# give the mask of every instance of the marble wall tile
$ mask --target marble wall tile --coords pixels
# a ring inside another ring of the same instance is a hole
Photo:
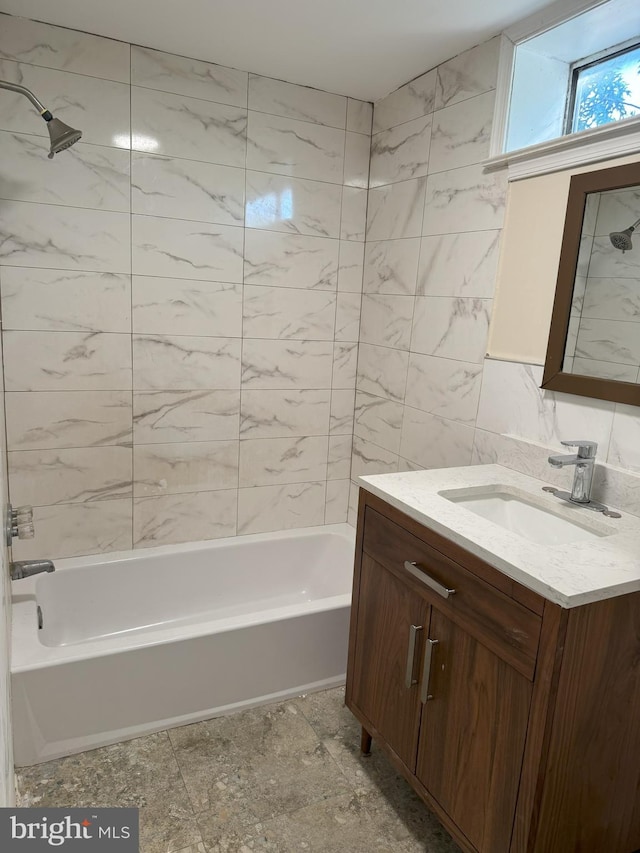
[[[133,86],[131,90],[132,149],[140,151],[243,168],[245,164],[247,119],[246,109]]]
[[[17,83],[33,91],[54,115],[72,127],[80,129],[83,133],[82,142],[128,149],[130,145],[130,87],[122,83],[0,59],[0,78]],[[48,130],[37,111],[28,107],[23,95],[3,90],[0,94],[0,106],[3,130],[29,134],[48,138]]]
[[[371,134],[372,125],[373,105],[369,102],[348,98],[347,101],[347,119],[346,126],[347,130],[369,135]]]
[[[349,495],[348,513],[347,521],[352,527],[356,528],[359,497],[360,489],[358,485],[351,481]]]
[[[74,503],[111,500],[131,496],[132,452],[130,448],[114,446],[46,450],[12,451],[8,454],[8,465],[12,500],[17,505],[29,504],[35,507],[60,503]]]
[[[304,483],[244,488],[238,491],[238,534],[246,534],[320,525],[324,523],[324,513],[326,481],[311,483]]]
[[[350,341],[357,342],[359,337],[361,309],[361,300],[362,298],[360,293],[340,292],[337,296],[337,300],[335,320],[335,340],[342,341]]]
[[[325,435],[276,439],[244,439],[240,442],[239,487],[261,486],[324,480],[327,476],[328,439]]]
[[[345,146],[344,175],[343,183],[348,186],[356,187],[367,189],[369,184],[370,142],[370,138],[359,133],[347,132]]]
[[[500,37],[499,36],[466,51],[438,66],[435,99],[435,110],[495,89],[496,85],[500,44]]]
[[[608,237],[610,232],[622,230],[635,222],[638,218],[638,212],[640,208],[640,191],[636,188],[629,188],[600,193],[595,227],[592,232],[595,235]]]
[[[365,343],[405,350],[409,349],[415,300],[413,296],[378,294],[364,294],[362,302],[362,313],[360,335],[360,340]]]
[[[249,109],[278,116],[325,125],[335,128],[345,129],[347,100],[344,96],[332,94],[312,88],[254,74],[249,74]]]
[[[617,364],[632,364],[636,366],[640,364],[640,328],[637,323],[612,320],[582,319],[579,327],[575,353],[577,357],[613,362]]]
[[[383,240],[404,237],[418,237],[421,232],[426,181],[425,177],[372,189],[369,193],[369,200],[367,216],[367,241]]]
[[[130,499],[116,499],[91,503],[73,504],[61,504],[34,508],[34,519],[37,535],[34,539],[17,541],[13,544],[13,557],[18,560],[39,559],[56,559],[132,549],[132,505]]]
[[[9,201],[0,205],[0,232],[4,235],[0,248],[0,265],[22,266],[114,272],[130,272],[130,216],[124,213]]]
[[[355,405],[354,435],[371,442],[394,453],[399,453],[404,406],[400,403],[377,397],[357,390]]]
[[[540,390],[543,367],[486,359],[484,366],[483,379],[476,427],[496,433],[504,433],[533,441],[550,442],[559,447],[560,440],[586,434],[604,448],[608,446],[610,437],[615,404],[577,396]]]
[[[501,228],[503,223],[507,184],[505,172],[484,173],[481,164],[462,168],[430,175],[427,180],[423,228],[422,235],[447,234],[469,231],[489,230]]]
[[[214,491],[205,491],[185,494],[163,495],[133,499],[133,531],[134,549],[186,542],[195,542],[235,535],[237,514],[237,491],[233,489]]]
[[[137,213],[229,225],[244,225],[244,170],[234,167],[133,152],[131,156],[132,164],[131,193],[132,212]]]
[[[247,171],[246,176],[246,200],[245,221],[246,227],[324,237],[338,237],[340,233],[341,188],[337,186],[321,182],[297,179],[276,175]]]
[[[241,282],[243,273],[243,228],[147,216],[134,215],[131,222],[132,238],[132,273],[140,275],[163,276],[214,281]]]
[[[32,450],[86,447],[102,445],[128,445],[132,440],[131,391],[57,391],[53,392],[15,392],[5,394],[6,414],[7,446],[9,450]]]
[[[11,391],[123,390],[131,388],[131,341],[129,335],[96,333],[7,331],[3,335],[5,379],[5,389]]]
[[[433,69],[409,82],[374,104],[373,131],[375,133],[428,114],[434,111],[436,79],[436,70]]]
[[[371,149],[371,166],[370,185],[374,187],[425,176],[428,170],[430,154],[430,145],[432,130],[432,117],[428,115],[375,134],[372,138]]]
[[[80,331],[131,332],[131,290],[130,277],[124,274],[104,273],[90,273],[33,268],[5,267],[2,271],[2,313],[4,329],[56,331]]]
[[[495,95],[494,90],[452,105],[434,113],[431,135],[431,146],[429,160],[429,169],[431,173],[454,169],[481,162],[489,156],[489,148],[493,118]]]
[[[587,278],[582,309],[582,316],[586,318],[609,320],[622,320],[640,323],[640,290],[636,279],[622,278]]]
[[[398,240],[368,241],[365,250],[365,262],[363,288],[365,292],[404,295],[413,295],[415,291],[420,249],[420,238],[409,238]]]
[[[424,468],[435,468],[471,465],[474,433],[474,428],[454,421],[438,417],[406,406],[404,410],[400,456]]]
[[[348,480],[351,469],[352,447],[352,435],[335,435],[329,437],[327,471],[327,480]]]
[[[136,444],[145,444],[179,442],[206,442],[237,439],[239,428],[240,390],[194,391],[136,391],[133,397],[133,435]]]
[[[341,240],[364,241],[365,237],[368,201],[368,191],[363,189],[344,186],[342,193],[342,201],[340,234]]]
[[[589,261],[588,272],[589,277],[622,278],[632,278],[636,280],[640,277],[640,256],[637,251],[624,253],[613,247],[608,236],[601,236],[594,239]]]
[[[592,376],[619,381],[632,382],[636,382],[638,378],[638,365],[618,364],[611,362],[600,361],[593,359],[576,357],[570,359],[570,364],[568,370],[563,365],[563,371],[581,375]]]
[[[134,276],[132,282],[133,330],[139,333],[231,337],[242,337],[242,285],[218,282],[139,276]]]
[[[247,135],[247,169],[334,183],[342,183],[344,164],[345,132],[337,129],[267,114],[250,111]]]
[[[349,435],[353,433],[355,398],[355,390],[348,389],[344,390],[332,389],[331,396],[330,421],[329,432],[332,435]]]
[[[333,351],[332,388],[341,390],[350,389],[354,389],[356,385],[356,376],[359,346],[355,343],[349,342],[335,342]]]
[[[134,470],[133,493],[135,497],[208,491],[237,488],[238,478],[238,441],[224,441],[136,445],[133,450]]]
[[[402,402],[405,395],[409,353],[398,350],[362,343],[359,348],[359,352],[357,372],[357,386],[358,390],[389,399]]]
[[[454,420],[473,426],[476,418],[481,387],[482,373],[482,365],[412,353],[410,353],[405,404],[437,416]]]
[[[416,297],[411,344],[411,351],[469,362],[481,363],[485,355],[491,310],[491,300],[466,298],[430,297]]]
[[[286,391],[268,390],[243,390],[241,408],[240,433],[241,438],[282,438],[315,435],[327,435],[329,431],[329,417],[331,401],[331,390],[290,390]]]
[[[267,285],[277,287],[328,290],[335,290],[337,286],[338,266],[338,257],[340,244],[338,240],[297,234],[284,234],[276,232],[247,229],[245,234],[244,257],[244,284]]]
[[[398,453],[386,450],[373,443],[354,434],[353,443],[353,451],[351,475],[352,480],[357,480],[358,477],[372,474],[391,473],[398,471]]]
[[[0,20],[0,59],[12,60],[58,70],[72,72],[124,83],[129,83],[129,44],[35,21],[3,14]]]
[[[312,341],[270,341],[246,339],[244,343],[242,355],[242,388],[269,389],[283,390],[292,389],[321,389],[332,387],[331,378],[333,347],[332,342]]]
[[[313,291],[249,285],[245,285],[243,301],[243,335],[247,338],[314,340],[333,340],[336,311],[336,294],[326,291]]]
[[[56,158],[55,169],[51,170],[51,164],[48,160],[49,142],[43,138],[22,134],[1,131],[0,141],[5,169],[0,176],[0,197],[5,199],[125,212],[130,210],[130,152],[115,148],[79,143],[66,151],[63,157]]]
[[[131,81],[133,85],[216,102],[238,107],[247,107],[247,72],[138,46],[131,45]]]
[[[422,238],[421,242],[417,292],[424,296],[464,296],[486,298],[492,298],[494,294],[500,243],[500,230],[449,234]]]
[[[610,445],[608,450],[607,463],[640,473],[640,420],[637,407],[618,404],[615,410],[612,427]]]
[[[345,523],[347,520],[350,485],[350,481],[347,479],[327,481],[326,488],[325,524],[330,524]]]
[[[133,385],[136,390],[231,390],[240,388],[241,350],[241,340],[236,338],[219,338],[188,336],[150,335],[138,335],[133,336]]]
[[[363,242],[340,241],[338,275],[338,291],[360,293],[363,287],[364,252],[366,247]]]

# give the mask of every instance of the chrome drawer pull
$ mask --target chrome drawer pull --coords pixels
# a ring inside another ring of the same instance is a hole
[[[421,701],[424,705],[429,700],[433,699],[433,695],[429,693],[429,686],[432,655],[434,647],[438,644],[439,640],[428,639],[425,648],[421,690]]]
[[[404,561],[404,568],[414,577],[423,583],[441,596],[446,599],[455,594],[456,590],[451,588],[446,587],[417,568],[416,562]]]
[[[418,632],[423,630],[423,626],[419,626],[411,625],[410,628],[408,649],[407,656],[405,680],[405,685],[408,690],[410,688],[417,683],[417,679],[413,677],[416,643]]]

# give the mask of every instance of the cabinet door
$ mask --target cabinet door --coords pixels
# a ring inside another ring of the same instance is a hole
[[[376,728],[379,733],[410,770],[414,773],[421,708],[417,681],[420,672],[421,656],[427,626],[428,608],[421,599],[393,574],[366,554],[363,553],[358,606],[356,646],[351,684],[352,701]]]
[[[433,647],[428,692],[430,697],[423,706],[416,775],[473,845],[483,853],[503,853],[509,849],[521,768],[532,688],[529,681],[434,608],[431,615],[429,638],[439,642]]]

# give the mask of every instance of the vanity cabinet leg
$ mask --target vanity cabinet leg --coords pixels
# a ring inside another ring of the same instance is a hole
[[[368,733],[364,727],[362,727],[361,732],[361,753],[365,756],[370,755],[371,751],[372,736]]]

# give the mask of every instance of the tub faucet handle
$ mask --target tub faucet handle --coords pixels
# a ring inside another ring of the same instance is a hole
[[[25,539],[29,539],[35,537],[35,530],[33,520],[33,507],[28,505],[14,508],[9,503],[7,506],[5,520],[5,535],[7,547],[11,545],[14,538]]]

